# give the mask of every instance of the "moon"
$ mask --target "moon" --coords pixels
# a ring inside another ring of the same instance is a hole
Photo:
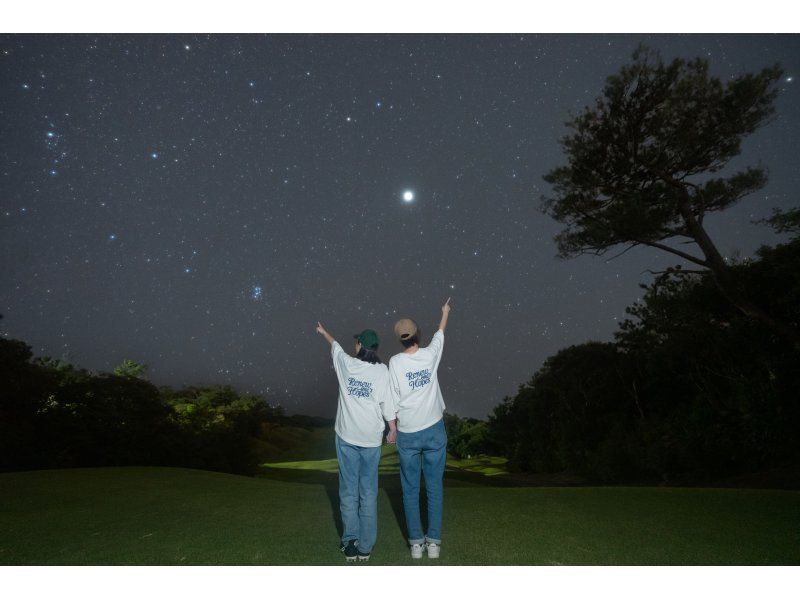
[[[403,200],[408,203],[413,201],[414,197],[414,193],[410,190],[406,190],[403,194]]]

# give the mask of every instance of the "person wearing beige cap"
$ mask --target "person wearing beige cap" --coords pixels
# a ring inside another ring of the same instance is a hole
[[[419,346],[421,332],[415,321],[404,317],[396,323],[393,331],[405,350],[390,359],[389,368],[390,385],[397,414],[397,436],[396,441],[400,462],[403,501],[412,558],[419,559],[426,550],[429,558],[438,558],[440,554],[443,490],[443,475],[445,467],[447,439],[443,419],[445,406],[438,380],[437,371],[442,356],[445,330],[450,310],[449,297],[443,306],[440,324],[429,345],[423,348]],[[419,506],[420,474],[424,475],[428,506],[428,533],[423,533]]]

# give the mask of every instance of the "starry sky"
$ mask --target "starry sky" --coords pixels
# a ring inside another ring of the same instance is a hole
[[[400,316],[417,319],[426,344],[439,321],[441,304],[450,295],[453,307],[439,376],[448,410],[463,416],[484,417],[558,349],[589,340],[608,340],[654,270],[678,263],[673,256],[645,247],[611,260],[590,256],[560,261],[553,238],[561,226],[539,211],[541,195],[551,191],[541,176],[565,161],[558,140],[568,131],[563,123],[599,96],[605,77],[616,72],[640,41],[662,50],[665,58],[707,56],[714,74],[725,78],[780,62],[785,69],[775,120],[747,140],[731,167],[762,163],[771,172],[768,186],[725,213],[707,218],[708,230],[726,256],[748,257],[761,244],[780,241],[770,228],[751,222],[798,203],[800,106],[794,75],[800,72],[800,36],[794,35],[81,35],[0,35],[0,273],[0,335],[29,342],[35,354],[61,358],[94,371],[110,371],[125,358],[147,363],[150,381],[173,386],[219,383],[262,395],[292,412],[334,416],[337,388],[326,343],[314,332],[317,319],[350,351],[352,335],[369,326],[380,334],[383,361],[401,349],[390,333]]]

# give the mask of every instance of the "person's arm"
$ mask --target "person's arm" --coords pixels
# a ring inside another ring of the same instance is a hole
[[[450,298],[450,296],[442,307],[442,315],[441,320],[439,326],[439,330],[444,331],[446,327],[449,314],[451,309],[449,304]]]
[[[384,383],[377,386],[380,390],[379,400],[383,418],[388,423],[389,429],[386,438],[388,444],[394,444],[396,441],[397,430],[396,425],[396,410],[394,398],[394,394],[392,390],[391,375],[387,369],[385,374]]]
[[[316,330],[328,343],[332,345],[335,340],[325,329],[322,325],[318,322]]]

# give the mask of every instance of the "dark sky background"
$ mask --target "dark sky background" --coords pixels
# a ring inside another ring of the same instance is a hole
[[[786,71],[774,121],[744,142],[744,151],[731,167],[762,162],[771,171],[768,187],[706,222],[724,254],[748,256],[761,244],[779,241],[770,228],[750,222],[798,202],[800,101],[793,74],[800,73],[800,35],[492,35],[140,36],[4,35],[0,37],[0,285],[0,334],[29,342],[36,354],[63,358],[94,371],[110,371],[126,357],[149,365],[148,378],[156,384],[226,383],[283,404],[289,412],[335,415],[336,384],[326,343],[313,330],[318,318],[349,351],[353,334],[368,326],[379,331],[384,361],[401,348],[391,335],[394,320],[408,316],[420,322],[426,343],[438,323],[441,302],[451,295],[453,308],[439,377],[449,411],[482,418],[560,348],[589,340],[609,340],[651,270],[677,263],[673,256],[643,247],[609,262],[599,256],[560,261],[552,238],[561,227],[539,211],[539,197],[550,192],[541,175],[564,161],[558,141],[567,131],[563,123],[599,95],[605,78],[626,62],[639,41],[661,49],[665,58],[707,56],[714,74],[725,78],[780,62]],[[402,201],[406,189],[415,194],[412,203]]]

